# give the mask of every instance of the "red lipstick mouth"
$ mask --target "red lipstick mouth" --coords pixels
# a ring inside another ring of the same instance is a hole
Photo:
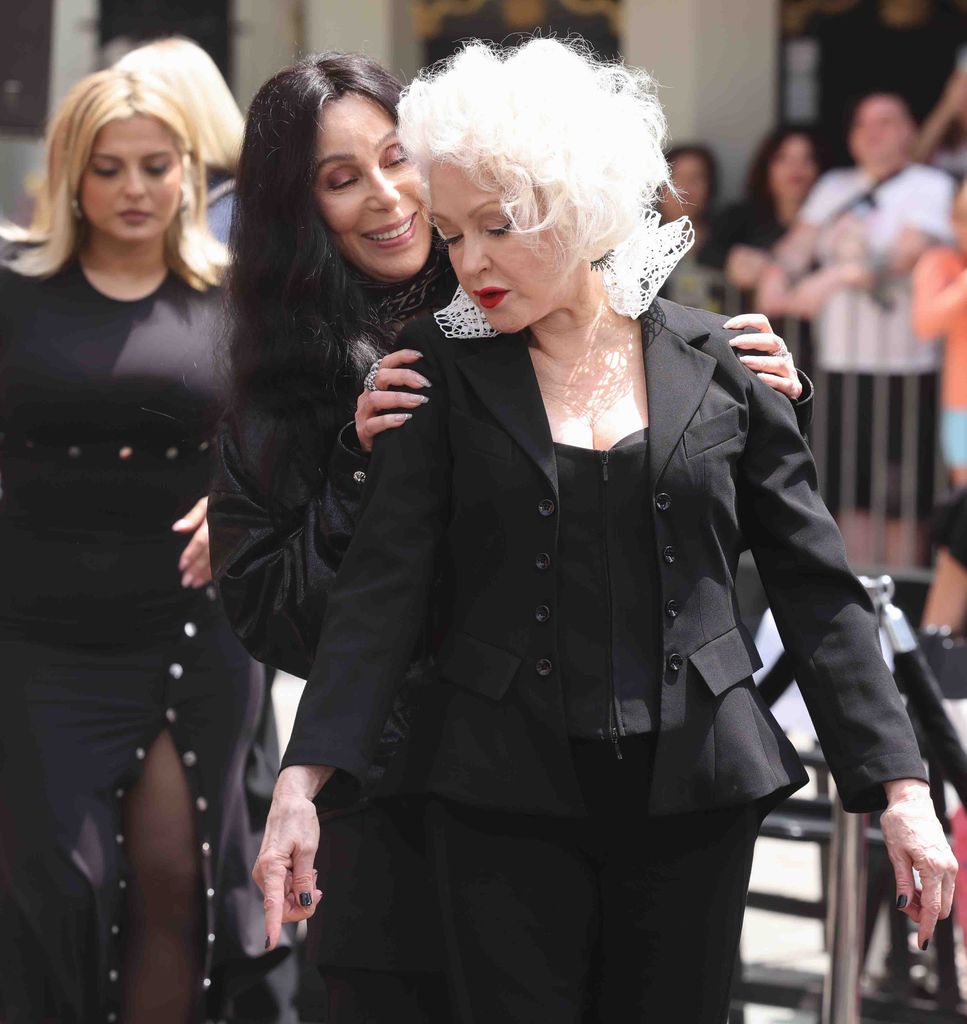
[[[482,307],[489,309],[496,307],[505,297],[510,291],[506,289],[496,288],[491,287],[473,291],[473,293],[478,299]]]

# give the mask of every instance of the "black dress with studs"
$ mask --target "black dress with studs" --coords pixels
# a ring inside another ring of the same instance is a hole
[[[61,272],[43,281],[0,270],[0,752],[0,1018],[11,1021],[107,1022],[119,1018],[127,875],[121,810],[124,793],[137,779],[147,751],[161,730],[171,730],[194,800],[206,914],[203,943],[207,1012],[216,1017],[238,988],[272,964],[264,954],[260,897],[248,874],[258,845],[243,794],[245,761],[263,697],[263,672],[237,644],[211,589],[183,589],[177,562],[189,538],[170,527],[208,491],[210,436],[217,411],[214,354],[220,330],[221,295],[197,292],[171,273],[153,294],[131,303],[110,299],[93,288],[75,263]]]

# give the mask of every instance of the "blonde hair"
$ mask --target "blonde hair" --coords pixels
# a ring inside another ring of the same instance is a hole
[[[167,129],[182,159],[184,203],[181,212],[174,217],[164,234],[164,259],[167,266],[198,291],[220,283],[227,261],[226,249],[210,234],[206,221],[206,191],[203,170],[198,159],[199,145],[194,127],[163,82],[141,74],[111,68],[85,77],[73,87],[57,110],[49,126],[46,147],[47,167],[29,229],[6,229],[1,233],[9,239],[26,243],[5,264],[25,277],[53,276],[79,254],[86,237],[86,222],[74,215],[81,182],[98,132],[109,123],[137,116],[150,117]]]
[[[532,234],[551,230],[566,264],[599,258],[632,236],[661,189],[670,185],[668,168],[662,150],[667,124],[651,78],[642,70],[597,59],[581,39],[536,38],[507,48],[474,39],[454,56],[419,75],[405,90],[399,106],[400,143],[426,176],[432,163],[455,164],[480,186],[500,194],[504,213],[514,230]]]
[[[205,50],[187,38],[172,37],[155,41],[130,51],[114,65],[118,69],[154,75],[166,83],[197,128],[201,144],[201,157],[205,167],[235,177],[244,129],[244,118],[216,64]]]

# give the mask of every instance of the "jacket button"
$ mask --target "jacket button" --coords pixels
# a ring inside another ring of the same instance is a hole
[[[661,492],[656,496],[655,503],[658,510],[664,512],[670,508],[671,504],[671,498],[667,493]]]
[[[536,664],[536,670],[538,675],[546,677],[551,674],[553,666],[550,660],[546,659],[539,659]]]
[[[540,571],[545,571],[550,567],[551,561],[549,554],[545,553],[540,553],[536,556],[535,563],[536,568]]]
[[[353,479],[355,482],[360,484],[365,483],[366,479],[366,472],[362,470],[356,470],[353,474]]]
[[[663,559],[666,564],[670,565],[674,563],[676,559],[676,552],[673,546],[666,546],[663,551],[662,556]]]
[[[680,610],[678,603],[674,600],[669,600],[665,606],[665,612],[668,617],[674,619],[678,615]]]
[[[538,511],[541,516],[548,517],[552,515],[555,511],[555,505],[553,501],[549,499],[543,499],[538,506]]]
[[[668,656],[667,662],[667,666],[670,671],[675,672],[680,671],[684,664],[684,660],[680,654],[676,653],[673,653]]]
[[[535,611],[535,618],[540,623],[546,622],[550,617],[551,613],[549,607],[545,605],[538,605]]]

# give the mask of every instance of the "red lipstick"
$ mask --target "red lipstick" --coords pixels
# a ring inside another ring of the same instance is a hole
[[[489,309],[496,307],[504,298],[509,290],[497,288],[484,288],[473,293],[478,299],[482,307]]]

